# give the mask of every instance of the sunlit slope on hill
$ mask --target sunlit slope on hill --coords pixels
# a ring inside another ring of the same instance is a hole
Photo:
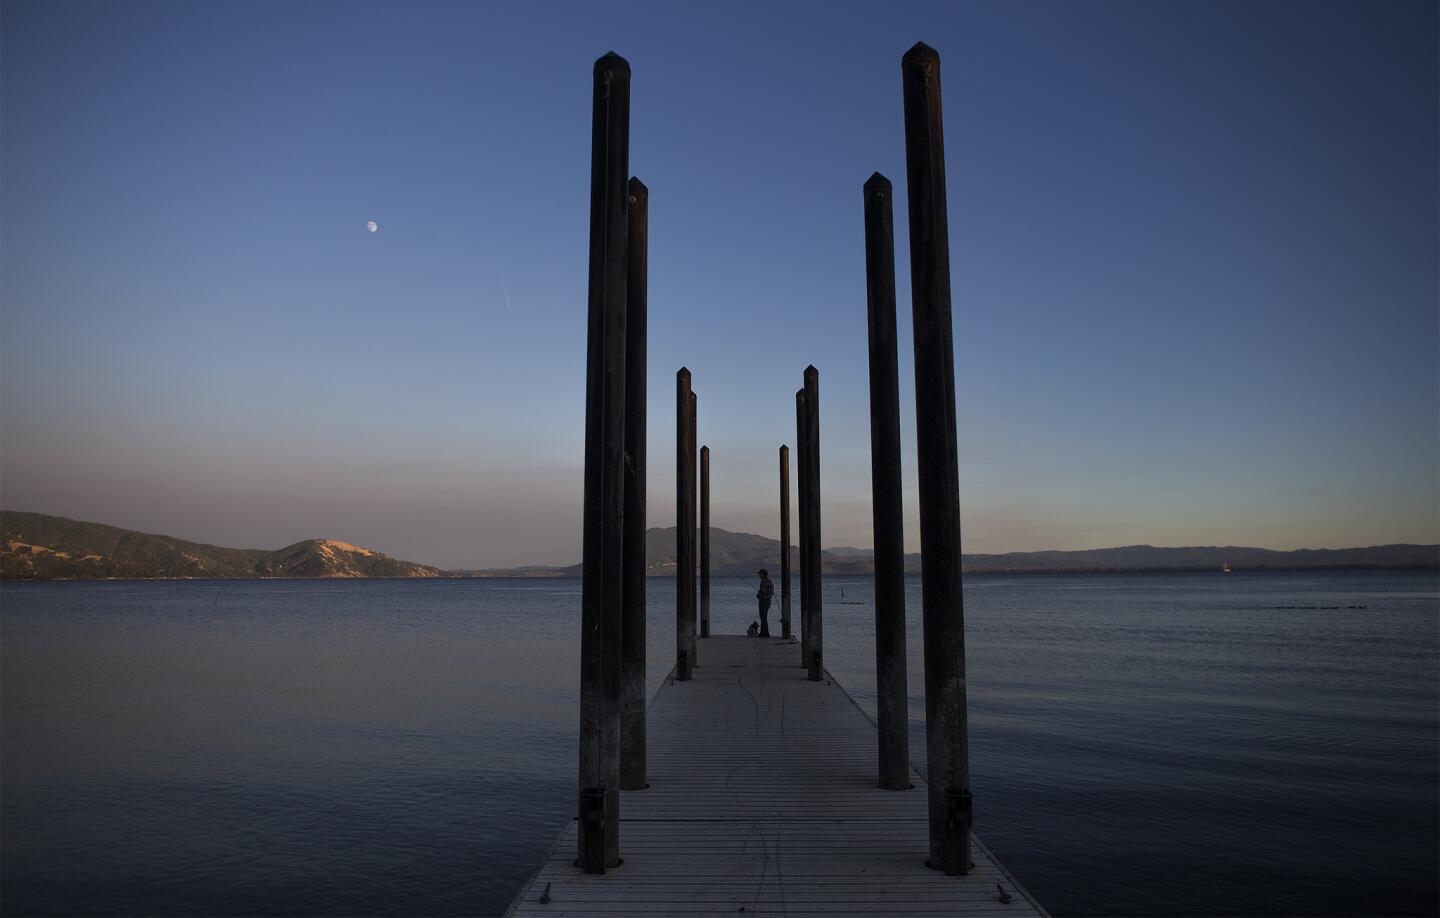
[[[324,577],[329,578],[400,577],[435,577],[442,573],[436,568],[391,558],[378,552],[335,540],[306,540],[275,551],[227,548],[35,513],[0,511],[0,577],[7,579],[184,578]]]

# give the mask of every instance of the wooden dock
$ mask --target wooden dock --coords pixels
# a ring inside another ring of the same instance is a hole
[[[648,790],[621,793],[621,866],[603,875],[585,875],[575,865],[578,826],[572,821],[506,914],[514,916],[753,915],[831,915],[976,916],[982,918],[1047,915],[977,839],[973,846],[974,867],[968,876],[952,877],[928,868],[926,784],[912,768],[913,789],[897,792],[877,788],[876,728],[834,679],[808,682],[795,641],[718,635],[700,642],[693,682],[666,681],[648,709]],[[1000,886],[1012,901],[1000,902]]]

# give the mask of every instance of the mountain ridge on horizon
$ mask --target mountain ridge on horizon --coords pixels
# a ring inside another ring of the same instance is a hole
[[[44,514],[0,510],[0,579],[197,579],[435,577],[558,577],[579,575],[581,565],[535,565],[482,569],[448,569],[395,559],[381,553],[334,539],[305,539],[274,551],[228,548]],[[1058,550],[963,555],[962,564],[966,572],[1085,572],[1167,570],[1272,569],[1440,567],[1440,545],[1397,544],[1339,549],[1276,550],[1241,546],[1162,547],[1138,545],[1068,551]],[[711,527],[712,574],[752,577],[757,566],[767,566],[778,577],[780,545],[774,538]],[[654,526],[646,532],[646,566],[648,576],[675,576],[675,528]],[[840,546],[822,551],[823,574],[873,574],[873,550]],[[906,554],[906,572],[919,573],[920,554]],[[791,546],[792,570],[798,570],[798,548]]]
[[[441,569],[391,558],[383,553],[334,539],[306,539],[275,550],[229,548],[37,513],[0,510],[0,580],[107,579],[211,579],[440,577]]]
[[[963,554],[961,568],[967,572],[1089,572],[1157,570],[1220,570],[1226,563],[1234,569],[1261,569],[1363,567],[1386,568],[1440,567],[1440,545],[1393,543],[1388,545],[1334,549],[1279,550],[1240,546],[1159,547],[1143,544],[1096,549]],[[778,574],[780,541],[751,533],[737,533],[711,526],[712,574],[753,576],[755,562]],[[646,567],[648,576],[674,576],[676,527],[650,527],[646,532]],[[841,546],[822,550],[822,574],[873,574],[873,550]],[[528,565],[521,567],[447,571],[460,576],[497,577],[578,576],[581,564],[568,565]],[[905,554],[906,573],[920,573],[920,553]],[[798,547],[791,545],[791,571],[798,571]]]

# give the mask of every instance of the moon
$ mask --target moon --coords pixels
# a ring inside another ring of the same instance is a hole
[[[372,220],[367,222],[367,228],[370,233],[376,233],[378,229],[378,226],[376,222]]]

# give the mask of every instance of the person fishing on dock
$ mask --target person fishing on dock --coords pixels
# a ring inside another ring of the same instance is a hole
[[[769,578],[768,569],[762,568],[758,572],[760,579],[759,587],[756,594],[758,602],[761,627],[760,632],[760,637],[770,637],[768,622],[768,613],[774,594],[774,584]]]

